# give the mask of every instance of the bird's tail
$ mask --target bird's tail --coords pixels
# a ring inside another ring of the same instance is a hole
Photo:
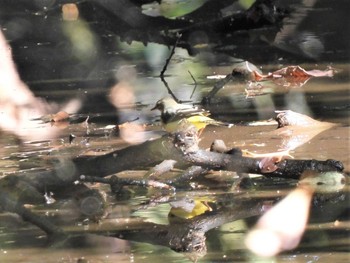
[[[213,122],[211,123],[207,123],[210,124],[218,126],[222,126],[230,128],[234,126],[234,124],[226,122],[219,121],[213,120]]]
[[[230,128],[234,126],[234,124],[226,122],[220,121],[213,119],[210,117],[209,118],[210,113],[208,112],[209,113],[201,116],[205,116],[200,119],[208,125],[222,126]]]

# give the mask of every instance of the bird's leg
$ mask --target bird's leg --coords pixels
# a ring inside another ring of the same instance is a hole
[[[197,135],[198,133],[198,138],[199,138],[204,130],[204,128],[202,128],[198,130]]]

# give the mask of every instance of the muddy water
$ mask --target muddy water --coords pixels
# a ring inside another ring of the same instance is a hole
[[[334,78],[312,79],[304,86],[290,89],[270,84],[261,95],[246,97],[247,82],[230,82],[212,98],[212,103],[206,106],[211,111],[214,118],[235,123],[233,128],[209,127],[202,133],[201,147],[208,148],[214,139],[223,139],[229,148],[236,147],[256,153],[266,153],[280,150],[284,141],[273,133],[276,128],[276,124],[250,126],[251,122],[268,119],[274,116],[274,110],[291,109],[312,116],[318,120],[336,123],[333,127],[312,133],[303,144],[294,148],[290,153],[296,159],[338,160],[343,162],[347,174],[350,170],[349,145],[349,78],[347,66],[334,65],[339,71]],[[247,251],[243,241],[255,219],[247,220],[240,219],[219,226],[206,233],[207,253],[193,256],[175,252],[165,246],[153,245],[140,238],[135,240],[100,236],[91,234],[59,243],[49,243],[43,232],[13,214],[2,212],[0,216],[1,223],[0,234],[0,262],[79,262],[120,262],[162,262],[166,257],[169,262],[188,262],[196,257],[201,262],[266,262]],[[168,93],[163,84],[158,78],[143,73],[134,80],[131,90],[134,94],[137,107],[133,108],[129,104],[108,112],[100,112],[98,103],[105,104],[106,100],[97,102],[80,116],[81,120],[76,123],[58,126],[47,124],[34,129],[30,132],[39,132],[44,129],[48,130],[51,137],[33,140],[25,137],[20,140],[10,133],[2,133],[0,141],[0,167],[1,177],[13,173],[23,173],[39,171],[50,168],[54,159],[65,157],[72,157],[82,154],[100,154],[128,146],[127,142],[111,131],[106,125],[116,123],[104,118],[102,122],[99,116],[111,116],[119,114],[120,121],[139,117],[139,122],[147,124],[146,130],[139,139],[155,138],[161,135],[161,128],[156,122],[158,114],[150,111],[155,102]],[[113,195],[107,187],[96,186],[106,192],[108,202],[107,215],[98,223],[88,220],[76,211],[76,206],[70,198],[62,198],[51,204],[32,206],[33,211],[48,218],[68,231],[97,231],[103,228],[107,230],[141,228],[148,222],[161,225],[169,224],[170,205],[167,200],[175,200],[186,196],[191,198],[215,203],[223,203],[229,207],[242,200],[253,198],[257,202],[267,200],[275,200],[284,196],[295,187],[296,182],[257,178],[252,184],[240,189],[231,186],[237,178],[235,174],[222,171],[216,171],[207,176],[209,180],[197,182],[192,190],[179,190],[174,193],[168,194],[152,189],[131,188],[128,198],[120,198]],[[301,244],[295,250],[278,255],[273,260],[277,262],[344,262],[349,260],[349,182],[338,188],[328,195],[315,197],[307,232],[304,236]],[[205,78],[211,74],[229,74],[228,66],[210,69],[198,76],[198,85],[191,99],[194,86],[189,77],[171,76],[167,78],[170,86],[181,100],[199,102],[201,97],[210,90],[214,82]],[[146,171],[135,171],[118,174],[122,177],[141,178]],[[97,90],[90,89],[83,92],[105,97],[109,89]],[[45,94],[52,100],[59,98],[60,94],[43,91],[37,95]],[[169,71],[172,73],[184,66],[180,63],[173,66]],[[92,116],[87,127],[82,121],[90,114]],[[69,144],[69,134],[73,134],[77,137]],[[76,97],[76,91],[72,91],[71,97]],[[310,69],[317,65],[304,65]],[[265,65],[262,70],[269,70]]]

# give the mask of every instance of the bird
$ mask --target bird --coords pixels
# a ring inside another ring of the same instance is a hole
[[[151,110],[158,109],[161,113],[161,121],[165,130],[170,133],[178,131],[185,124],[192,124],[197,130],[200,135],[206,126],[210,125],[232,127],[234,124],[218,121],[217,121],[209,117],[210,113],[209,111],[190,105],[181,104],[176,102],[173,98],[167,97],[157,101],[155,105]]]
[[[195,197],[194,199],[188,198],[186,196],[186,198],[169,202],[171,209],[170,209],[168,217],[173,220],[176,218],[183,219],[187,220],[208,212],[213,211],[212,207],[214,203],[214,201],[209,198],[201,197]]]

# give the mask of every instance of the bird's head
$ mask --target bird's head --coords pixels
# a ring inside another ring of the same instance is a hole
[[[164,104],[163,99],[159,100],[158,100],[153,108],[151,109],[152,111],[157,109],[158,110],[163,111],[164,109]]]
[[[170,112],[176,111],[178,103],[173,99],[171,98],[164,98],[159,100],[158,100],[155,105],[151,110],[153,110],[157,109],[161,111],[161,112],[168,111],[172,111]]]

